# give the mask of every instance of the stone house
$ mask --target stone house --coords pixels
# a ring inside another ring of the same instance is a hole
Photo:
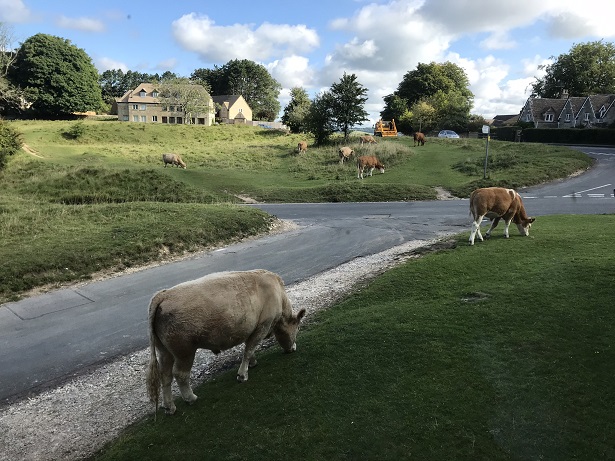
[[[205,126],[211,126],[214,121],[215,114],[213,101],[211,97],[202,85],[194,85],[195,90],[201,92],[207,101],[207,110],[201,113],[187,115],[179,103],[175,104],[171,103],[163,103],[159,95],[158,90],[154,84],[148,83],[143,83],[133,90],[128,91],[120,98],[116,98],[117,106],[118,120],[128,122],[152,123],[175,124],[191,124]]]
[[[527,100],[518,117],[518,121],[533,123],[535,128],[548,128],[605,127],[615,123],[615,94],[594,95],[579,97],[571,97],[564,91],[561,98],[539,98],[531,97]]]
[[[216,106],[216,121],[223,123],[237,124],[241,123],[244,124],[248,122],[252,123],[252,110],[241,95],[219,95],[217,96],[213,96],[213,100]]]

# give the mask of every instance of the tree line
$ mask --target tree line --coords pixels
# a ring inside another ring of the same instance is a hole
[[[160,75],[114,69],[99,74],[86,52],[65,39],[45,34],[37,34],[27,39],[16,49],[11,49],[11,30],[0,21],[0,115],[12,113],[43,118],[64,118],[75,112],[94,111],[107,114],[115,100],[142,83],[154,83],[163,89],[160,96],[181,101],[187,112],[199,110],[201,93],[190,90],[196,84],[203,86],[210,95],[242,95],[253,111],[253,120],[272,121],[282,109],[278,99],[282,87],[262,65],[249,60],[233,60],[212,69],[201,68],[184,77],[168,71]],[[394,92],[384,97],[384,107],[380,114],[383,120],[395,119],[398,130],[408,134],[417,131],[427,132],[444,128],[460,131],[476,131],[485,121],[481,115],[471,114],[474,96],[469,88],[469,80],[464,70],[455,63],[421,63],[405,74]],[[368,120],[365,106],[368,90],[358,80],[356,74],[344,74],[338,82],[332,83],[330,89],[310,99],[306,90],[300,87],[291,88],[291,100],[283,110],[282,121],[294,132],[308,132],[313,134],[317,143],[324,143],[336,130],[347,136],[351,128]],[[615,93],[615,48],[612,43],[597,41],[573,46],[569,53],[551,58],[554,63],[542,67],[545,76],[536,79],[532,87],[534,97],[557,97],[565,89],[571,97],[602,93]]]

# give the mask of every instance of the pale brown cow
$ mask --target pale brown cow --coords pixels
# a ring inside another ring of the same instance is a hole
[[[361,145],[366,144],[376,144],[376,141],[373,136],[370,135],[360,136],[360,143]]]
[[[307,142],[305,141],[300,141],[298,144],[297,151],[299,154],[303,153],[307,151]]]
[[[363,179],[363,174],[365,169],[367,167],[369,176],[373,176],[372,175],[374,169],[379,169],[381,173],[384,173],[385,169],[384,165],[374,156],[360,156],[357,163],[358,175],[358,179]]]
[[[178,154],[172,153],[166,153],[162,154],[162,157],[165,168],[168,164],[175,165],[179,167],[186,168],[186,164],[185,163]]]
[[[493,221],[491,225],[485,236],[490,237],[492,231],[497,225],[502,217],[505,221],[504,236],[509,239],[509,227],[511,220],[516,224],[521,235],[528,236],[531,225],[536,219],[527,216],[521,196],[512,189],[497,187],[489,187],[487,188],[480,188],[473,191],[470,197],[470,211],[473,217],[473,221],[469,241],[470,245],[474,244],[476,234],[481,242],[483,238],[480,231],[480,224],[485,216]]]
[[[150,400],[155,403],[157,411],[161,383],[163,406],[170,415],[176,410],[172,395],[171,384],[174,376],[184,401],[191,403],[197,399],[192,390],[189,381],[196,350],[200,348],[208,349],[216,354],[245,342],[243,358],[237,376],[239,382],[248,381],[248,368],[257,364],[254,354],[256,348],[263,339],[273,334],[286,353],[296,350],[295,342],[300,322],[306,312],[303,308],[295,315],[285,291],[283,281],[277,274],[264,270],[253,270],[242,272],[224,272],[216,273],[163,290],[154,295],[149,306],[149,325],[150,359],[147,377],[147,387]]]
[[[350,159],[351,156],[354,155],[354,150],[349,147],[345,146],[340,148],[338,151],[340,159],[340,164],[343,164],[344,161]]]
[[[420,145],[424,146],[426,139],[424,134],[420,132],[416,132],[413,134],[414,146]]]

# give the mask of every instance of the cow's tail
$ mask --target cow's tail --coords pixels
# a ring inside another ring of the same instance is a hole
[[[161,381],[157,357],[156,344],[158,340],[155,333],[154,326],[156,314],[158,310],[159,305],[162,300],[159,292],[152,299],[149,306],[148,315],[150,354],[150,359],[146,379],[148,396],[151,402],[155,403],[155,419],[157,415]]]

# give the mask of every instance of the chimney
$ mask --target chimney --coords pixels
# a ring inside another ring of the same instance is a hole
[[[568,96],[568,91],[567,89],[563,89],[561,93],[561,99],[568,99],[569,95]]]

